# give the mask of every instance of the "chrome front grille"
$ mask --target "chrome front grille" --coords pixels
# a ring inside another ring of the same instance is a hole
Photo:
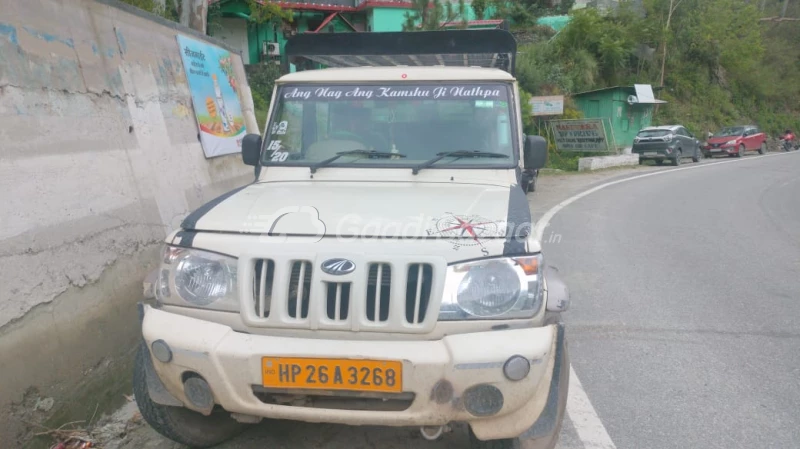
[[[240,261],[239,272],[240,280],[251,279],[252,287],[241,288],[243,320],[249,325],[259,327],[320,329],[383,332],[417,333],[430,331],[435,324],[439,304],[431,299],[442,295],[445,263],[432,257],[427,261],[420,261],[416,258],[404,257],[397,261],[355,261],[356,270],[345,275],[331,275],[319,269],[324,258],[314,261],[288,257],[275,257],[268,259],[254,258]]]
[[[289,283],[289,291],[287,312],[290,317],[296,319],[305,319],[308,317],[312,276],[312,264],[308,261],[293,261]]]
[[[254,266],[254,271],[253,294],[256,315],[261,318],[268,318],[272,299],[272,290],[274,278],[274,269],[275,263],[271,260],[257,260]]]
[[[350,298],[351,284],[346,282],[345,283],[325,282],[326,294],[325,300],[326,304],[326,316],[331,320],[338,322],[347,320],[349,315]]]
[[[430,301],[433,276],[432,266],[428,264],[412,264],[408,268],[406,291],[406,322],[413,324],[421,323],[425,320]]]
[[[372,322],[384,322],[388,320],[390,299],[391,295],[391,269],[390,265],[383,263],[374,263],[369,265],[369,271],[367,284],[366,315],[367,319]]]

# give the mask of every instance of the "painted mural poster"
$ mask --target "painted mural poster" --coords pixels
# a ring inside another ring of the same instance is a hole
[[[559,151],[575,151],[602,152],[609,151],[609,146],[604,125],[602,119],[584,119],[582,120],[556,120],[550,121],[556,146]]]
[[[186,74],[204,153],[207,158],[240,152],[242,139],[247,134],[237,90],[237,82],[234,76],[230,52],[205,42],[178,35],[177,38]]]

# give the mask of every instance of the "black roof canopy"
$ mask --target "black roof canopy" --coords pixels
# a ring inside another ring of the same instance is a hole
[[[303,61],[312,61],[331,67],[398,66],[470,66],[498,68],[514,75],[517,44],[512,34],[502,29],[477,29],[473,30],[456,30],[405,32],[306,33],[297,35],[289,39],[286,45],[286,54],[290,62],[296,64],[298,70],[303,70]]]

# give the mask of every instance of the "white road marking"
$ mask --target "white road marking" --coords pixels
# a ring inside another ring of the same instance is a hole
[[[587,395],[574,371],[571,366],[569,390],[567,401],[567,413],[578,436],[584,445],[585,449],[617,449],[599,418]]]
[[[757,157],[748,157],[726,161],[689,166],[647,173],[613,181],[602,184],[573,196],[565,200],[548,210],[536,224],[534,228],[534,234],[537,240],[541,243],[545,229],[549,224],[550,220],[560,211],[568,205],[579,199],[610,186],[643,178],[688,170],[719,166],[724,164],[741,162],[776,156],[782,156],[794,153],[777,153],[773,154],[761,155]]]
[[[567,413],[580,439],[584,445],[585,449],[617,449],[598,416],[579,380],[572,365],[570,365],[570,380],[567,404]],[[777,153],[748,158],[744,158],[714,163],[703,164],[647,173],[605,183],[573,196],[565,200],[548,210],[536,224],[534,228],[534,235],[538,241],[542,242],[543,234],[551,219],[560,211],[575,201],[607,187],[618,184],[638,179],[686,170],[717,166],[728,163],[734,163],[774,156],[786,155],[792,153]]]

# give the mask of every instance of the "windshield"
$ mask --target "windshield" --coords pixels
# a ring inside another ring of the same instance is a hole
[[[656,130],[644,130],[639,132],[638,136],[642,138],[661,137],[667,136],[672,133],[670,130],[663,130],[660,129]]]
[[[430,168],[453,167],[511,167],[516,165],[515,129],[511,106],[509,85],[502,83],[458,84],[448,83],[426,84],[397,83],[377,85],[338,84],[334,85],[284,85],[278,91],[276,108],[268,128],[262,159],[263,165],[310,166],[337,156],[334,161],[325,163],[330,166],[416,167],[444,152],[475,151],[490,153],[484,157],[446,157]],[[398,156],[370,157],[368,152],[394,153]],[[498,154],[506,157],[491,157]]]
[[[716,134],[717,137],[736,136],[742,135],[745,129],[744,127],[727,127],[724,128]]]

